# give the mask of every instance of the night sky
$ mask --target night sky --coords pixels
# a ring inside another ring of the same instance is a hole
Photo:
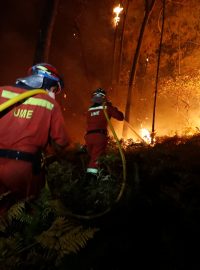
[[[106,88],[110,100],[124,112],[130,70],[144,11],[144,1],[130,1],[128,20],[124,33],[123,61],[122,72],[123,82],[117,86],[112,84],[111,80],[112,72],[115,29],[113,25],[113,7],[120,3],[115,0],[60,0],[59,9],[56,18],[48,62],[56,67],[64,77],[65,84],[66,100],[62,94],[57,99],[61,106],[69,132],[74,141],[83,142],[85,127],[85,113],[90,103],[90,94],[98,87]],[[0,53],[1,64],[0,71],[0,85],[13,84],[18,77],[25,76],[28,68],[32,66],[40,30],[40,22],[46,0],[9,0],[1,2]],[[192,80],[192,71],[199,69],[199,41],[200,35],[198,29],[199,19],[199,1],[193,0],[189,1],[180,0],[176,1],[167,1],[166,10],[166,18],[163,42],[165,42],[163,53],[161,59],[160,78],[171,71],[172,81],[179,68],[186,76],[190,75]],[[151,128],[153,101],[155,82],[158,47],[160,38],[161,14],[161,1],[157,1],[149,22],[143,42],[139,64],[136,85],[133,97],[131,125],[139,132],[140,127]],[[199,106],[191,107],[193,100],[198,101],[195,95],[192,101],[187,98],[193,96],[187,93],[188,88],[192,94],[191,86],[181,86],[181,93],[185,93],[184,97],[179,96],[174,92],[175,87],[171,84],[166,93],[162,93],[163,88],[159,88],[159,94],[156,116],[156,128],[159,134],[172,133],[177,127],[184,128],[189,122],[199,127],[198,112]],[[121,124],[113,121],[119,136],[121,136]],[[198,85],[198,76],[195,83],[191,82],[195,90]],[[149,58],[148,69],[146,59],[147,55]],[[177,100],[180,100],[180,106],[177,108]],[[179,52],[179,44],[181,49]]]
[[[85,111],[90,103],[90,95],[93,90],[100,86],[106,88],[110,88],[110,81],[112,46],[112,39],[114,32],[112,22],[112,10],[114,1],[80,1],[76,0],[66,1],[62,0],[60,4],[55,23],[49,58],[49,63],[57,67],[60,72],[64,77],[65,85],[65,90],[67,94],[67,98],[59,97],[58,100],[62,107],[67,126],[70,126],[70,133],[75,141],[83,140],[85,123]],[[0,33],[1,39],[0,50],[1,68],[0,85],[14,84],[16,78],[26,75],[26,71],[33,63],[34,56],[40,28],[40,22],[45,0],[31,0],[27,1],[21,0],[6,0],[1,5],[1,24]],[[76,124],[78,120],[79,125]]]

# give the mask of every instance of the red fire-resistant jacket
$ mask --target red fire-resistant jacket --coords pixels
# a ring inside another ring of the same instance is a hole
[[[103,109],[103,105],[101,104],[93,104],[89,109],[87,113],[87,125],[85,139],[86,144],[88,153],[90,157],[90,159],[87,168],[87,172],[90,173],[97,174],[99,165],[98,161],[99,157],[103,155],[105,152],[107,145],[108,140],[107,133],[107,128],[108,124]],[[112,104],[108,102],[105,106],[106,111],[109,119],[112,117],[120,121],[124,121],[124,116],[122,112],[112,105]]]
[[[26,99],[23,103],[12,106],[14,107],[6,112],[0,113],[0,149],[9,149],[28,152],[29,153],[35,153],[39,150],[44,150],[51,138],[56,144],[64,147],[69,144],[68,136],[65,129],[64,120],[61,111],[57,102],[46,94],[38,94]],[[0,157],[0,194],[9,191],[16,193],[19,198],[33,195],[37,195],[44,183],[44,178],[42,174],[33,175],[32,166],[31,162]],[[11,86],[0,87],[0,104],[28,90]]]
[[[51,137],[58,145],[64,146],[68,144],[68,139],[67,134],[65,128],[63,117],[58,104],[54,99],[45,94],[38,94],[34,96],[29,98],[25,102],[20,105],[14,106],[14,108],[3,116],[0,115],[0,149],[4,148],[8,149],[12,149],[30,152],[30,153],[34,153],[38,150],[46,147],[49,140]],[[16,87],[6,86],[4,87],[0,87],[0,104],[16,96],[20,93],[27,91]]]
[[[103,105],[101,104],[93,104],[89,109],[87,113],[87,126],[86,131],[94,130],[99,129],[104,129],[106,130],[108,125],[103,109]],[[113,106],[110,102],[107,102],[107,103],[105,106],[106,111],[109,118],[113,117],[114,118],[120,121],[122,121],[124,120],[124,116],[122,112],[118,110],[118,108]]]

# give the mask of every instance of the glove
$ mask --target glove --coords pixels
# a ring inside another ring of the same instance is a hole
[[[112,106],[112,103],[109,101],[107,101],[106,105],[111,106]]]
[[[77,153],[78,154],[82,154],[87,153],[87,146],[85,145],[81,145],[78,150]]]

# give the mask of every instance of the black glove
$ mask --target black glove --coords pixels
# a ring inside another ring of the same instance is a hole
[[[87,153],[87,146],[85,145],[81,145],[77,152],[77,154],[83,154]]]
[[[109,100],[108,102],[107,100],[106,105],[111,106],[112,106],[112,104]]]

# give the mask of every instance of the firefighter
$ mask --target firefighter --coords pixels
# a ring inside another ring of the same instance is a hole
[[[105,154],[106,146],[107,148],[108,136],[107,128],[108,124],[103,109],[104,108],[103,103],[104,105],[109,119],[112,117],[120,121],[124,121],[124,116],[122,112],[118,110],[118,108],[113,106],[111,102],[107,101],[106,92],[103,88],[97,88],[92,94],[92,104],[89,108],[87,114],[87,126],[86,130],[85,141],[88,153],[90,157],[89,163],[87,169],[87,173],[88,173],[94,176],[97,175],[99,167],[98,159]]]
[[[39,63],[30,68],[26,77],[17,79],[14,86],[6,86],[0,87],[0,104],[1,104],[26,91],[30,91],[34,89],[42,89],[46,90],[48,94],[37,94],[22,101],[2,112],[0,116],[0,196],[3,194],[11,194],[9,197],[16,200],[27,198],[36,198],[45,184],[44,172],[41,168],[41,152],[45,150],[50,143],[56,153],[69,147],[70,143],[69,137],[66,131],[63,117],[59,106],[55,99],[55,95],[62,91],[64,86],[62,80],[55,67],[47,63]],[[0,208],[0,213],[6,209],[5,205]],[[5,204],[9,205],[8,200]],[[1,207],[1,199],[0,204]]]

